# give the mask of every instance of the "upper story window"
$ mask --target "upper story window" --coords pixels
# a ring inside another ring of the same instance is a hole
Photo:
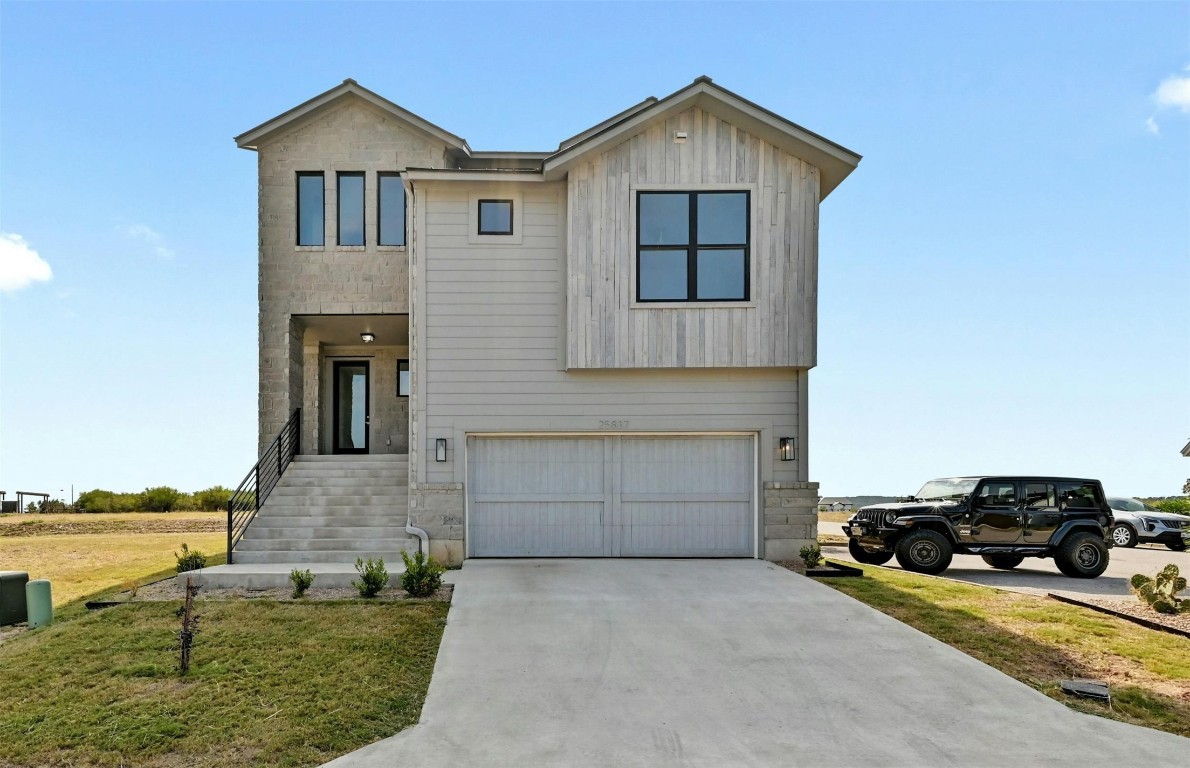
[[[399,173],[381,172],[378,176],[378,245],[404,246],[406,242],[405,209],[405,190]]]
[[[409,359],[399,359],[397,367],[397,395],[403,397],[408,397],[410,394],[410,387],[411,383],[410,378]]]
[[[479,235],[513,235],[513,200],[496,200],[482,199],[478,201]]]
[[[641,302],[710,301],[745,301],[749,299],[749,256],[750,252],[749,191],[704,192],[637,192],[637,235],[638,241],[637,300]]]
[[[324,224],[325,220],[324,199],[324,174],[320,172],[297,172],[297,246],[324,246]]]
[[[363,172],[341,172],[337,174],[338,240],[340,246],[361,246],[365,244],[365,214],[364,210],[365,192],[365,176]]]

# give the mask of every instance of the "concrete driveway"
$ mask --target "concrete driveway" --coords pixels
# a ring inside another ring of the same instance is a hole
[[[957,555],[942,576],[961,581],[1034,594],[1058,593],[1072,596],[1107,597],[1114,599],[1136,599],[1129,587],[1129,579],[1136,573],[1154,575],[1169,563],[1177,564],[1183,573],[1190,571],[1190,552],[1175,552],[1162,545],[1142,544],[1134,548],[1112,547],[1107,572],[1095,579],[1074,579],[1062,575],[1051,558],[1026,558],[1020,566],[1010,571],[994,569],[977,556]],[[822,546],[824,556],[846,561],[853,561],[844,545]],[[819,533],[843,536],[842,523],[819,521]],[[894,557],[885,567],[900,569]]]
[[[762,561],[600,560],[470,561],[457,575],[454,600],[420,725],[329,763],[333,766],[709,766],[1071,766],[1182,765],[1190,747],[1190,740],[1079,714],[961,653],[816,582]]]

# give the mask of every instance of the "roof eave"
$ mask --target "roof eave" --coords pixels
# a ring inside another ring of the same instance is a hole
[[[708,78],[700,78],[689,86],[566,148],[546,159],[543,168],[548,180],[559,178],[584,156],[610,147],[655,121],[666,118],[693,106],[709,107],[712,112],[815,166],[820,172],[820,198],[824,198],[844,180],[858,165],[862,156],[712,83]]]
[[[472,153],[466,141],[375,93],[349,78],[342,83],[255,127],[235,137],[235,142],[239,148],[254,150],[278,133],[290,128],[296,122],[316,113],[345,97],[354,96],[391,115],[424,134],[447,145],[451,149],[468,156]]]

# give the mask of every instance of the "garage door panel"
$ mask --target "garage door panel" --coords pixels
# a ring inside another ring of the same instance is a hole
[[[475,464],[472,482],[486,493],[527,495],[602,494],[604,487],[604,441],[600,439],[485,439],[476,441],[476,454],[481,460]]]
[[[520,501],[516,502],[476,502],[473,509],[471,530],[473,552],[483,555],[518,557],[540,556],[548,552],[555,556],[601,556],[605,554],[605,527],[602,520],[603,502],[542,502]]]
[[[719,493],[751,493],[754,480],[751,468],[751,438],[734,437],[624,438],[622,450],[623,460],[622,491],[627,494],[644,492]]]
[[[636,557],[661,556],[699,557],[738,557],[751,555],[750,504],[734,502],[702,502],[624,503],[621,507],[621,556]]]

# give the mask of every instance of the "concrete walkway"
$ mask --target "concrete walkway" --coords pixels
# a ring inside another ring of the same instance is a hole
[[[451,612],[420,725],[332,762],[330,766],[661,766],[1080,766],[1184,766],[1190,740],[1077,713],[967,656],[816,582],[762,561],[526,560],[522,561],[469,561],[458,575]]]

